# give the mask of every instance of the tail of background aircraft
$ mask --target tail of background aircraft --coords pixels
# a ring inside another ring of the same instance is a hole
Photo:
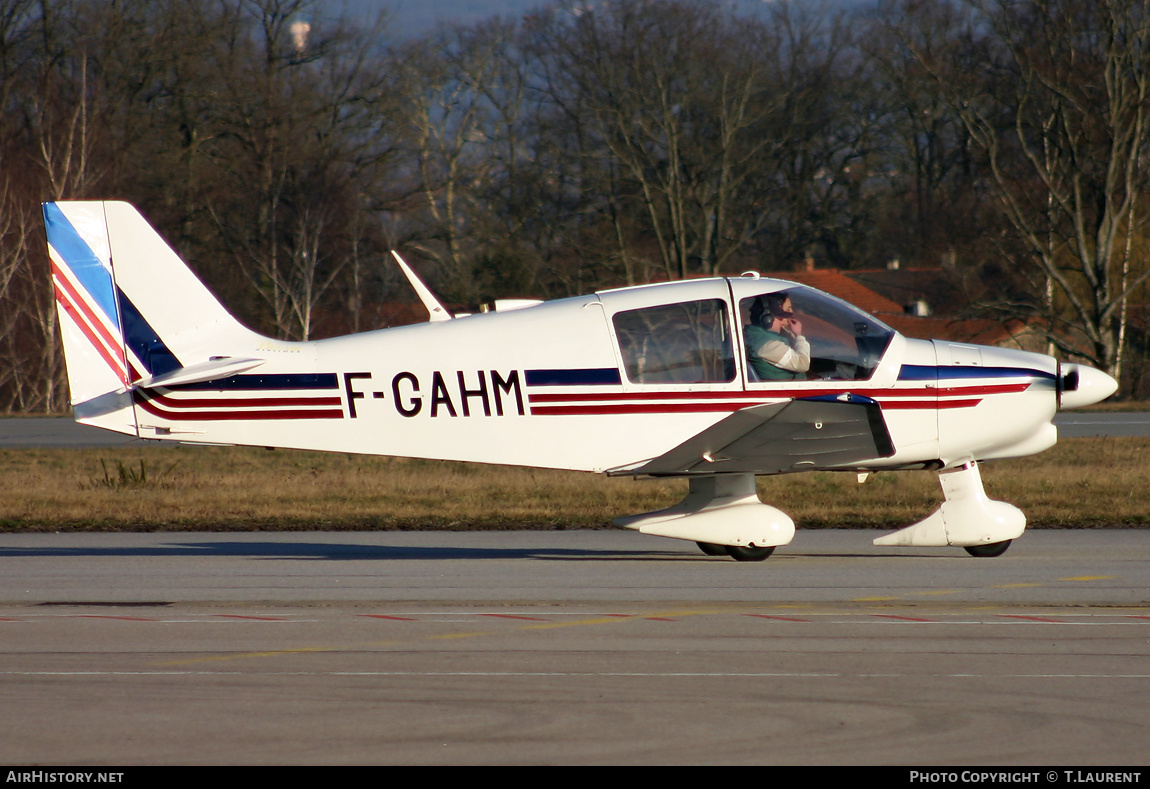
[[[194,383],[243,372],[263,363],[250,356],[262,338],[236,322],[133,206],[120,202],[64,202],[43,204],[53,281],[74,411],[78,421],[138,436],[132,391],[141,387]]]

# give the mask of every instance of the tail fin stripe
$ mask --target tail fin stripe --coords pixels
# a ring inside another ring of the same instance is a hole
[[[122,383],[128,384],[128,367],[122,348],[108,328],[94,313],[89,305],[79,295],[53,259],[53,270],[56,300],[72,319],[85,337],[112,369]]]
[[[163,341],[131,301],[123,292],[117,289],[124,326],[124,332],[127,346],[142,364],[149,375],[156,377],[178,369],[184,366]]]
[[[117,376],[121,383],[127,385],[127,373],[119,363],[119,360],[114,357],[86,323],[80,310],[76,308],[66,295],[57,288],[57,301],[60,306],[70,316],[77,327]]]
[[[58,295],[64,295],[75,309],[79,311],[83,318],[85,324],[109,348],[119,348],[120,344],[114,329],[109,328],[107,324],[99,318],[89,303],[84,299],[82,294],[68,278],[55,259],[53,259],[52,271]]]
[[[46,202],[44,209],[47,235],[61,262],[71,273],[80,286],[88,293],[112,326],[119,326],[119,321],[112,275],[109,268],[83,239],[58,206]]]

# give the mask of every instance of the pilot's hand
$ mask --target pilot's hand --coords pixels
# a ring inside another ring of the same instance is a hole
[[[788,320],[788,329],[796,336],[802,335],[802,323],[798,319],[792,318]]]

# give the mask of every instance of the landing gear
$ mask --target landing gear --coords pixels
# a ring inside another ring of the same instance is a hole
[[[736,560],[745,562],[762,561],[771,556],[775,548],[774,546],[760,547],[731,546],[705,542],[696,542],[698,546],[703,553],[710,556],[730,556]]]
[[[762,561],[771,556],[775,548],[774,546],[762,547],[724,546],[725,552],[737,561],[744,562],[753,562]]]
[[[727,546],[714,543],[704,542],[696,542],[697,545],[702,552],[709,556],[723,556],[727,555]]]
[[[794,523],[785,513],[760,501],[755,486],[755,476],[749,472],[690,477],[688,496],[678,504],[664,510],[614,519],[614,524],[649,534],[694,541],[705,554],[712,556],[728,555],[739,561],[760,561],[768,557],[775,546],[788,544],[794,536]]]
[[[964,546],[964,548],[971,556],[980,557],[994,557],[1001,556],[1011,545],[1011,539],[999,542],[982,545]]]
[[[1019,509],[1008,503],[989,499],[984,490],[978,466],[974,461],[968,461],[956,467],[943,470],[939,474],[944,500],[940,507],[924,520],[874,540],[874,545],[937,547],[949,546],[962,547],[973,556],[988,557],[1001,555],[1014,539],[1022,535],[1027,519]]]

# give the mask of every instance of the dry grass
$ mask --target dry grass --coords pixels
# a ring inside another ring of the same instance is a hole
[[[75,529],[108,530],[425,529],[602,528],[614,517],[670,506],[685,494],[685,481],[636,481],[576,473],[454,463],[241,448],[146,448],[0,451],[0,529],[8,531]],[[1015,503],[1025,511],[1033,527],[1140,527],[1150,522],[1150,487],[1146,480],[1150,438],[1069,439],[1041,456],[984,465],[983,474],[990,496]],[[896,527],[924,517],[942,499],[935,475],[927,472],[879,473],[860,486],[852,474],[815,473],[760,479],[761,497],[792,515],[800,527]]]

